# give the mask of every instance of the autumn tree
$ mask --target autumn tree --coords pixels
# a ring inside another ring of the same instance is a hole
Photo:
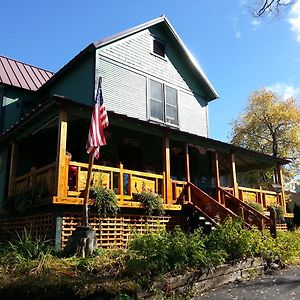
[[[295,98],[283,99],[276,94],[262,88],[252,93],[248,100],[248,104],[243,114],[237,120],[233,122],[232,137],[232,143],[248,149],[258,151],[275,157],[286,158],[292,162],[284,168],[284,174],[287,179],[299,174],[300,158],[300,111]]]

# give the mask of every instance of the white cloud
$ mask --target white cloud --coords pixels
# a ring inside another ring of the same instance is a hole
[[[251,22],[252,27],[254,31],[258,29],[259,26],[260,28],[261,22],[261,21],[257,19],[253,19]]]
[[[290,84],[284,83],[277,83],[273,85],[266,87],[266,90],[270,90],[286,99],[291,97],[295,97],[300,96],[300,88],[298,87],[296,87]]]
[[[289,13],[289,15],[288,22],[289,22],[291,26],[291,30],[296,33],[296,39],[300,44],[300,0],[297,0],[293,5]]]
[[[241,33],[241,32],[238,27],[239,27],[238,24],[239,26],[238,22],[239,24],[239,17],[237,16],[233,16],[235,17],[231,17],[230,19],[232,23],[233,30],[236,38],[239,39],[240,39],[242,34]]]

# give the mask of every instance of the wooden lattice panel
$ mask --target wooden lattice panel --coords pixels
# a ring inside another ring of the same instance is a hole
[[[145,233],[151,231],[157,231],[161,228],[165,228],[170,229],[177,225],[183,226],[185,218],[181,217],[159,216],[129,215],[123,215],[100,217],[96,214],[90,214],[89,219],[89,225],[93,227],[96,231],[97,241],[98,241],[97,246],[104,248],[125,248],[128,242],[133,236],[136,233]],[[62,248],[66,245],[69,237],[75,229],[77,225],[79,225],[81,218],[81,214],[77,213],[65,213],[62,222]]]
[[[20,217],[0,219],[0,239],[3,241],[11,239],[16,233],[22,233],[26,228],[26,231],[31,233],[34,236],[47,237],[45,238],[50,239],[52,235],[53,225],[53,213],[48,213],[46,214],[36,215]]]

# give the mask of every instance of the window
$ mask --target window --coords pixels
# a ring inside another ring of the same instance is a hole
[[[150,95],[149,99],[150,105],[150,118],[156,119],[170,124],[177,125],[179,124],[178,119],[178,99],[177,90],[171,87],[157,81],[150,79]]]
[[[162,57],[165,57],[165,44],[156,39],[153,39],[153,53],[154,53]]]

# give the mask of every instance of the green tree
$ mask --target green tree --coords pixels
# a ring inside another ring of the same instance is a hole
[[[276,157],[291,159],[291,163],[284,168],[284,175],[289,178],[299,174],[300,158],[300,111],[295,98],[283,99],[276,94],[263,88],[253,92],[249,98],[247,107],[242,115],[238,119],[233,122],[232,135],[231,143],[252,150],[258,151]],[[266,172],[262,175],[266,176]]]

